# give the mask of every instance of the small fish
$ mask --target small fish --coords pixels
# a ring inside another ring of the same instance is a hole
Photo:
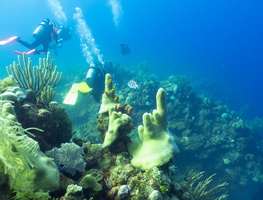
[[[140,88],[139,87],[139,86],[134,80],[130,80],[127,85],[131,88],[136,89]]]

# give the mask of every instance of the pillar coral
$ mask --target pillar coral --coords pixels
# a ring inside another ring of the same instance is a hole
[[[115,91],[113,87],[112,78],[110,74],[106,74],[105,79],[105,91],[103,95],[102,96],[102,103],[100,107],[99,113],[101,114],[109,111],[110,107],[115,107],[115,106],[118,102],[119,99],[118,96],[115,95]]]
[[[118,134],[118,129],[123,125],[124,125],[128,124],[131,120],[131,118],[126,114],[122,114],[124,113],[114,111],[119,99],[115,94],[115,89],[114,91],[113,85],[112,78],[110,74],[106,74],[105,79],[105,91],[102,97],[102,103],[99,112],[101,114],[108,113],[109,119],[109,123],[107,132],[106,132],[103,144],[103,147],[108,147],[117,139],[119,132]]]
[[[116,112],[112,106],[109,111],[109,125],[108,130],[106,133],[102,147],[107,147],[109,146],[117,139],[118,135],[118,130],[120,127],[120,126],[128,124],[131,120],[131,119],[127,114],[123,114],[120,112]]]
[[[168,130],[166,126],[166,109],[165,94],[164,89],[160,88],[157,93],[156,98],[157,109],[153,110],[152,114],[148,113],[144,113],[143,118],[143,127],[141,124],[138,128],[138,134],[141,141],[140,143],[132,141],[128,146],[129,151],[132,156],[131,164],[134,166],[143,170],[147,170],[153,167],[160,166],[170,161],[176,152],[180,152],[177,146],[174,138]]]

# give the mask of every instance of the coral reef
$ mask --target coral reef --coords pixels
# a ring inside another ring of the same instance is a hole
[[[1,99],[12,101],[12,103],[16,112],[17,120],[21,123],[23,128],[35,127],[45,131],[43,132],[32,130],[34,135],[34,139],[38,141],[41,150],[45,151],[49,150],[55,146],[59,146],[61,143],[68,142],[72,135],[72,125],[64,108],[62,108],[56,103],[51,101],[54,97],[54,92],[51,88],[57,87],[63,74],[56,72],[57,67],[54,64],[54,60],[50,61],[50,54],[48,54],[46,59],[39,61],[39,66],[32,67],[30,57],[27,62],[25,55],[23,55],[23,63],[20,57],[18,56],[19,64],[14,63],[10,66],[9,71],[18,83],[20,87],[12,86],[14,83],[11,78],[11,74],[8,79],[0,80],[0,85],[4,85],[2,90]],[[25,93],[23,92],[22,88],[27,89]],[[30,78],[26,77],[30,76]]]
[[[2,99],[6,99],[0,117],[2,130],[1,134],[10,134],[3,141],[0,150],[0,199],[7,199],[16,195],[16,199],[58,199],[62,200],[75,199],[107,199],[111,200],[122,199],[140,200],[145,199],[163,199],[167,200],[176,199],[184,200],[195,199],[239,199],[235,195],[240,193],[240,189],[247,191],[249,184],[258,185],[262,184],[263,176],[262,168],[263,160],[261,155],[262,140],[259,134],[261,128],[260,119],[248,126],[236,113],[221,103],[199,95],[192,89],[190,80],[183,76],[171,76],[167,80],[159,81],[153,76],[142,73],[146,70],[141,66],[141,73],[137,75],[124,70],[127,79],[112,81],[112,76],[107,74],[105,84],[105,91],[99,113],[99,106],[86,95],[80,96],[80,101],[72,108],[61,108],[58,103],[52,102],[48,105],[37,100],[36,92],[29,90],[24,94],[21,88],[17,88],[8,81],[0,85]],[[46,151],[61,145],[61,149],[55,148],[53,155],[59,151],[58,155],[52,156],[57,164],[60,171],[60,188],[57,187],[58,180],[44,187],[44,183],[56,179],[48,175],[53,170],[58,174],[57,168],[51,160],[41,153],[34,157],[36,151],[40,152],[37,143]],[[127,87],[127,82],[131,79],[138,80],[139,89],[131,89]],[[71,117],[76,124],[73,137],[71,139],[71,123],[67,114],[68,110],[73,113]],[[23,128],[37,127],[44,130],[44,133],[32,128],[27,136]],[[23,190],[18,186],[20,181],[31,190]],[[180,148],[180,154],[173,156],[176,150],[175,141]],[[133,129],[133,124],[142,124],[137,131]],[[14,142],[14,145],[6,145],[7,139]],[[19,173],[33,167],[30,173]],[[33,164],[43,163],[36,169]],[[60,157],[60,161],[67,162],[57,162],[56,156]],[[13,159],[5,158],[9,153]],[[156,91],[160,86],[164,89],[159,89],[155,98]],[[60,150],[67,145],[67,150]],[[47,166],[52,166],[47,173]],[[17,179],[12,179],[12,172]],[[32,180],[34,180],[34,187],[32,190]],[[54,192],[46,192],[49,188]],[[63,144],[70,141],[75,143]],[[4,165],[7,160],[10,164]],[[96,125],[99,132],[95,131]],[[44,178],[37,175],[43,174]],[[101,141],[99,136],[101,132]]]

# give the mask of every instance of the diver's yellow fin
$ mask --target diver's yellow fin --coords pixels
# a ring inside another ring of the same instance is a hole
[[[78,95],[78,92],[77,83],[74,83],[71,88],[69,92],[67,94],[63,102],[63,104],[75,105]]]
[[[93,89],[89,87],[86,82],[80,82],[82,83],[78,83],[76,86],[78,90],[82,93],[87,93],[91,91]]]

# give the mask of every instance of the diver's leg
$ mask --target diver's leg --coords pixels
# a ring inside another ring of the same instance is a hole
[[[49,42],[47,41],[45,41],[42,43],[43,49],[40,51],[43,52],[47,53],[48,52]]]
[[[19,38],[17,41],[18,42],[24,46],[30,49],[34,49],[35,48],[41,44],[40,40],[38,40],[36,39],[33,43],[29,44],[29,43],[24,41]]]

